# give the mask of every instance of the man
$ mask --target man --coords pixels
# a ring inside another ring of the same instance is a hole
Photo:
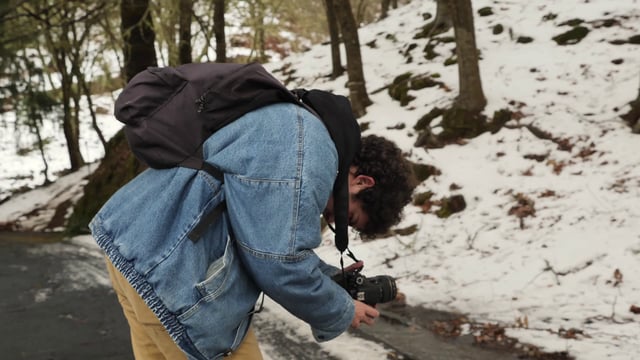
[[[97,242],[105,251],[113,284],[130,326],[133,349],[136,359],[217,359],[226,356],[236,359],[261,359],[259,348],[249,326],[259,294],[263,292],[310,326],[317,342],[335,338],[350,326],[356,328],[362,323],[372,324],[378,313],[374,308],[355,300],[329,277],[338,270],[321,261],[313,251],[321,242],[321,214],[329,222],[333,221],[333,200],[331,196],[339,161],[336,148],[324,124],[308,111],[296,104],[278,103],[250,112],[214,133],[203,145],[204,159],[224,172],[224,185],[206,172],[181,167],[145,171],[117,192],[98,213],[90,225]],[[368,237],[383,232],[399,221],[402,209],[410,200],[413,184],[410,168],[395,145],[381,137],[369,136],[363,138],[348,175],[350,225]],[[225,201],[226,209],[196,242],[187,236],[203,216]]]

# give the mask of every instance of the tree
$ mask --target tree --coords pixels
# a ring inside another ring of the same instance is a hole
[[[454,105],[456,108],[465,110],[471,113],[478,114],[483,110],[487,103],[482,89],[481,80],[478,62],[478,51],[476,46],[473,16],[471,0],[449,0],[449,7],[455,32],[456,46],[456,53],[458,65],[459,85],[459,94]]]
[[[451,107],[445,110],[435,108],[420,121],[415,127],[421,131],[414,146],[441,147],[449,143],[455,142],[461,138],[472,138],[486,131],[497,132],[512,115],[508,110],[496,112],[494,119],[490,123],[482,113],[487,103],[482,88],[478,60],[478,51],[476,45],[471,0],[449,0],[441,4],[446,5],[450,13],[455,35],[458,72],[459,93]],[[429,124],[432,118],[442,115],[442,120],[440,124],[442,131],[436,135]]]
[[[88,182],[84,189],[84,195],[77,203],[67,225],[67,231],[71,233],[87,232],[89,222],[107,200],[121,187],[146,168],[133,156],[123,131],[121,130],[109,141],[104,158],[99,167],[89,178]],[[121,0],[121,29],[124,43],[123,48],[125,62],[124,67],[127,82],[139,72],[150,66],[157,66],[157,60],[154,45],[155,35],[149,11],[149,0]]]
[[[92,30],[104,14],[109,2],[105,1],[95,1],[88,4],[81,1],[31,1],[22,3],[17,7],[18,11],[28,15],[35,25],[41,32],[43,41],[39,42],[46,48],[46,54],[42,59],[43,63],[51,62],[57,74],[63,110],[62,117],[62,127],[67,145],[71,170],[77,170],[85,163],[79,146],[80,132],[80,118],[81,98],[84,94],[84,76],[78,76],[82,73],[81,68],[86,60],[93,34]]]
[[[192,58],[191,53],[192,49],[191,42],[191,28],[193,8],[193,0],[180,0],[179,7],[179,42],[178,46],[179,58],[179,63],[183,64],[192,63]]]
[[[215,35],[216,45],[216,62],[223,63],[227,61],[226,54],[226,46],[225,23],[225,0],[214,0],[214,24],[213,26]]]
[[[45,144],[48,140],[43,138],[41,128],[44,123],[44,118],[54,112],[56,101],[49,94],[44,87],[46,83],[44,78],[43,69],[36,66],[34,62],[27,57],[26,51],[21,51],[21,59],[15,59],[22,63],[18,66],[26,69],[26,78],[22,79],[16,75],[20,74],[25,75],[20,72],[12,73],[16,78],[12,79],[14,85],[11,89],[13,94],[13,98],[20,99],[16,108],[16,116],[19,118],[24,118],[30,133],[36,136],[36,145],[40,154],[44,167],[42,172],[44,177],[44,185],[51,183],[48,172],[49,168],[45,150]]]
[[[629,111],[625,114],[620,116],[632,129],[633,133],[640,134],[640,87],[639,85],[638,94],[635,100],[629,103],[630,107],[631,107]]]
[[[391,4],[391,0],[381,0],[381,8],[380,15],[379,19],[383,19],[388,17],[388,11]]]
[[[330,37],[330,42],[332,65],[331,80],[335,79],[343,74],[345,70],[341,63],[340,40],[340,33],[333,5],[334,0],[324,0],[324,4],[327,20],[328,29]]]
[[[427,25],[424,30],[428,32],[428,38],[439,34],[447,32],[453,25],[451,16],[449,8],[449,0],[437,0],[436,15],[433,22]]]
[[[333,5],[334,9],[340,28],[345,47],[345,51],[347,56],[347,65],[349,96],[354,114],[357,118],[366,114],[366,107],[372,104],[367,93],[363,69],[358,32],[358,27],[355,21],[349,0],[334,0]]]
[[[154,44],[155,40],[155,34],[151,14],[149,10],[149,0],[121,0],[121,28],[124,44],[123,50],[124,56],[124,67],[125,77],[127,82],[139,72],[150,66],[157,66],[157,61]]]

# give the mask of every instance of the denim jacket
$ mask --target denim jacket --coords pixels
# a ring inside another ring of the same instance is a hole
[[[224,185],[206,172],[186,168],[148,169],[118,191],[103,207],[90,224],[93,235],[110,260],[138,292],[177,343],[191,359],[217,359],[237,348],[246,334],[258,296],[263,292],[296,316],[309,324],[317,341],[329,340],[346,331],[354,315],[353,301],[346,292],[329,277],[333,268],[322,262],[313,250],[321,243],[320,216],[330,195],[338,166],[337,152],[328,132],[321,121],[299,106],[284,103],[267,106],[247,114],[213,134],[203,145],[205,160],[224,171]],[[228,208],[197,242],[186,237],[197,223],[224,199]]]

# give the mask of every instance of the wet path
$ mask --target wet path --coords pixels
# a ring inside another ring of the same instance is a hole
[[[40,234],[0,233],[0,335],[0,347],[3,359],[58,360],[96,359],[101,360],[132,360],[128,334],[128,327],[115,297],[109,286],[101,253],[91,240],[61,241],[61,234]],[[392,311],[382,310],[383,315],[373,327],[365,326],[351,334],[384,346],[394,359],[417,360],[471,360],[504,360],[517,359],[515,355],[484,350],[472,345],[470,339],[463,338],[449,341],[433,334],[429,329],[431,322],[452,316],[419,308],[406,307]],[[257,316],[254,325],[268,360],[341,360],[329,353],[311,339],[297,334],[285,321],[274,321],[275,317],[263,317]]]
[[[510,360],[519,359],[516,355],[508,353],[483,349],[473,345],[471,335],[448,339],[438,336],[429,330],[433,321],[441,321],[453,319],[456,315],[422,308],[404,307],[393,310],[381,310],[381,316],[373,327],[363,327],[354,333],[385,345],[393,349],[406,360]]]
[[[133,359],[129,349],[128,328],[115,297],[108,287],[97,283],[92,287],[90,273],[94,267],[102,265],[94,254],[71,244],[65,245],[53,243],[61,238],[56,234],[30,236],[25,243],[24,234],[9,235],[0,233],[0,322],[0,347],[3,359],[55,360],[66,359],[126,360]],[[74,276],[68,267],[71,263],[79,263],[88,268],[82,270],[87,275],[70,282],[68,276]],[[55,247],[53,253],[43,249]]]

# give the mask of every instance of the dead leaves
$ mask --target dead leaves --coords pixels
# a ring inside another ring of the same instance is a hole
[[[551,352],[545,352],[535,345],[520,342],[516,339],[507,335],[507,328],[529,328],[528,316],[517,318],[514,324],[508,325],[503,325],[496,323],[483,323],[473,322],[464,316],[443,320],[433,321],[430,329],[437,335],[448,338],[453,338],[468,334],[466,328],[473,339],[473,344],[481,347],[508,351],[517,354],[518,358],[522,358],[542,360],[567,360],[574,359],[567,351]],[[582,330],[574,328],[566,329],[561,328],[558,330],[545,330],[551,333],[557,334],[560,338],[578,340],[581,338],[588,337]]]
[[[446,218],[455,213],[463,211],[466,207],[466,202],[464,196],[459,194],[453,195],[449,197],[444,197],[440,199],[434,200],[432,198],[434,194],[431,192],[425,192],[414,196],[413,201],[413,205],[420,207],[423,213],[432,213],[441,218]],[[456,184],[451,184],[450,189],[457,189],[460,187]]]
[[[517,193],[514,197],[517,203],[508,210],[508,215],[512,215],[517,217],[520,221],[520,228],[524,230],[524,217],[535,216],[535,203],[532,199],[521,193]]]
[[[469,320],[465,317],[460,317],[455,319],[449,320],[437,321],[433,321],[432,331],[439,336],[451,338],[452,337],[459,337],[462,333],[462,324],[468,324]]]
[[[585,337],[585,334],[583,330],[578,329],[574,328],[566,329],[560,328],[558,332],[558,336],[562,338],[568,339],[572,339],[576,340],[582,337]]]
[[[623,281],[623,275],[619,269],[615,269],[614,273],[613,274],[613,279],[611,280],[607,280],[606,282],[607,284],[611,284],[614,287],[616,287],[620,285]]]

